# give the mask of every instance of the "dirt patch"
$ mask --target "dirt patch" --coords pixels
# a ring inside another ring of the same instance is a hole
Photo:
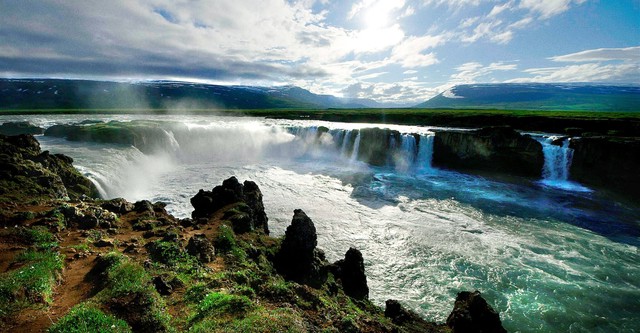
[[[94,255],[87,257],[69,261],[63,272],[63,279],[60,285],[55,288],[54,292],[52,305],[48,307],[44,306],[36,308],[28,308],[16,313],[12,320],[5,328],[6,332],[21,333],[46,332],[50,326],[67,313],[74,306],[89,298],[92,294],[93,283],[84,280],[85,276],[93,266]]]

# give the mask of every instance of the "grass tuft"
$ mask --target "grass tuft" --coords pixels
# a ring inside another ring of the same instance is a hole
[[[68,314],[63,317],[49,329],[49,333],[83,333],[87,332],[106,333],[125,333],[132,332],[128,324],[124,321],[107,314],[98,309],[82,304],[81,304],[74,307]]]

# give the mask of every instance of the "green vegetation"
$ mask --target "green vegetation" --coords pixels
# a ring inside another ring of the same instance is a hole
[[[88,332],[105,333],[127,333],[132,331],[129,325],[124,321],[107,314],[96,308],[85,304],[81,304],[74,307],[67,315],[62,318],[49,329],[49,333],[84,333]]]
[[[27,250],[21,253],[15,258],[14,263],[21,267],[0,275],[0,317],[4,317],[14,311],[18,310],[23,307],[38,303],[50,303],[52,299],[53,288],[64,265],[63,256],[56,252]]]
[[[301,314],[297,310],[286,308],[278,308],[273,310],[259,309],[243,317],[229,321],[224,321],[217,319],[207,319],[193,326],[189,331],[201,333],[209,332],[218,333],[236,332],[241,333],[269,333],[273,332],[292,333],[306,332],[304,321]]]
[[[640,112],[600,112],[587,110],[553,111],[509,110],[495,109],[428,109],[408,108],[384,109],[364,108],[362,109],[245,109],[239,110],[217,109],[195,109],[172,111],[161,109],[54,109],[10,110],[0,111],[1,114],[160,114],[247,116],[288,119],[319,120],[346,122],[377,123],[428,126],[473,127],[508,125],[520,130],[565,133],[567,128],[579,128],[584,131],[604,134],[611,133],[618,135],[636,136],[640,131]],[[128,131],[121,125],[117,132]],[[100,126],[107,127],[115,126],[106,124]],[[93,141],[99,141],[92,135]]]

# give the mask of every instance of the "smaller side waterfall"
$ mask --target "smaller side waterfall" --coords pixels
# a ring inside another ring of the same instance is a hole
[[[542,173],[544,179],[558,181],[567,181],[569,177],[569,170],[571,165],[573,154],[573,149],[569,148],[569,139],[564,139],[561,146],[555,145],[554,142],[558,138],[554,137],[544,138],[543,145],[543,152],[545,160]]]
[[[432,169],[433,148],[434,142],[434,134],[424,134],[420,136],[418,147],[418,153],[416,159],[415,164],[418,169],[424,170],[428,170]]]
[[[569,148],[570,138],[564,138],[558,146],[558,137],[550,136],[552,137],[537,137],[536,139],[541,143],[543,148],[544,162],[542,173],[543,178],[541,182],[543,185],[565,190],[579,192],[591,192],[591,190],[579,184],[569,180],[571,166],[573,155],[573,149]]]
[[[355,140],[351,156],[351,160],[354,161],[355,161],[358,159],[359,149],[361,138],[361,134],[359,130]]]

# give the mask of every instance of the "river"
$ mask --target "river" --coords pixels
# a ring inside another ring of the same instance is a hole
[[[147,119],[186,124],[186,133],[167,132],[161,148],[145,155],[133,146],[70,141],[46,136],[37,136],[43,149],[72,156],[75,166],[96,183],[105,198],[123,197],[131,201],[146,199],[168,203],[167,209],[177,217],[189,217],[192,210],[188,200],[200,189],[210,189],[232,175],[255,181],[261,189],[272,235],[282,236],[296,208],[301,208],[312,218],[318,231],[318,246],[325,250],[330,261],[341,259],[350,246],[360,249],[364,255],[371,299],[382,306],[388,298],[397,299],[430,320],[443,322],[452,308],[456,293],[463,290],[478,290],[499,313],[508,332],[633,332],[640,327],[640,210],[567,180],[566,169],[571,157],[566,145],[549,147],[550,135],[536,134],[545,147],[544,179],[482,177],[431,167],[433,128],[400,126],[204,116],[81,115],[57,116],[1,116],[0,122],[26,120],[44,127],[87,120],[120,121]],[[371,166],[357,160],[359,137],[353,129],[382,126],[392,128],[404,134],[396,145],[398,153],[388,157],[390,166]]]

